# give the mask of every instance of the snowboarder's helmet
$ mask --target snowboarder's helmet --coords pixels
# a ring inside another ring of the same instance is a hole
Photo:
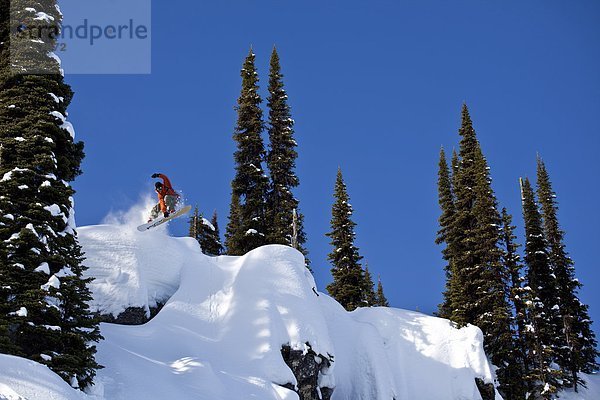
[[[155,185],[155,189],[158,191],[162,190],[163,186],[164,185],[160,182],[156,182]]]

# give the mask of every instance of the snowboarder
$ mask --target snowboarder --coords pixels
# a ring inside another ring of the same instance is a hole
[[[163,182],[155,182],[155,190],[157,194],[159,202],[152,208],[149,222],[157,218],[161,212],[166,219],[171,213],[175,212],[176,206],[179,201],[179,194],[172,188],[172,184],[167,176],[161,173],[154,173],[151,178],[161,178]]]

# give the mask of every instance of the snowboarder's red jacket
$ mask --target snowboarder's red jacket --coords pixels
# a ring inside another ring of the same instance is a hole
[[[167,195],[179,197],[179,193],[175,192],[168,177],[160,172],[158,175],[163,181],[163,185],[161,190],[156,192],[157,194],[161,210],[165,214],[168,210],[164,199]]]

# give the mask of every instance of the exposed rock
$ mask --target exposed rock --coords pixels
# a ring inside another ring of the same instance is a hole
[[[320,388],[320,389],[322,397],[323,400],[330,400],[334,390],[333,388],[325,387]]]
[[[116,317],[112,315],[100,314],[98,319],[102,322],[106,322],[124,325],[140,325],[144,324],[150,320],[157,315],[164,305],[165,304],[160,304],[156,307],[150,307],[150,317],[148,317],[144,308],[140,307],[130,307]]]
[[[475,382],[483,400],[494,400],[495,398],[495,389],[493,383],[486,383],[480,378],[475,378]]]
[[[288,345],[282,346],[281,352],[284,360],[291,370],[296,378],[297,382],[296,386],[290,383],[281,385],[296,392],[299,396],[300,400],[329,400],[335,389],[327,387],[319,387],[319,375],[325,374],[331,363],[330,358],[322,355],[317,355],[312,349],[309,343],[307,343],[308,351],[298,350],[294,350]]]

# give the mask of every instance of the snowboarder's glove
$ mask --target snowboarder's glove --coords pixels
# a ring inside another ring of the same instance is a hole
[[[159,178],[160,173],[159,175],[159,173],[155,173],[150,177],[155,178]]]
[[[164,215],[164,218],[170,217],[168,216],[170,215],[169,212],[166,212],[162,215]]]

